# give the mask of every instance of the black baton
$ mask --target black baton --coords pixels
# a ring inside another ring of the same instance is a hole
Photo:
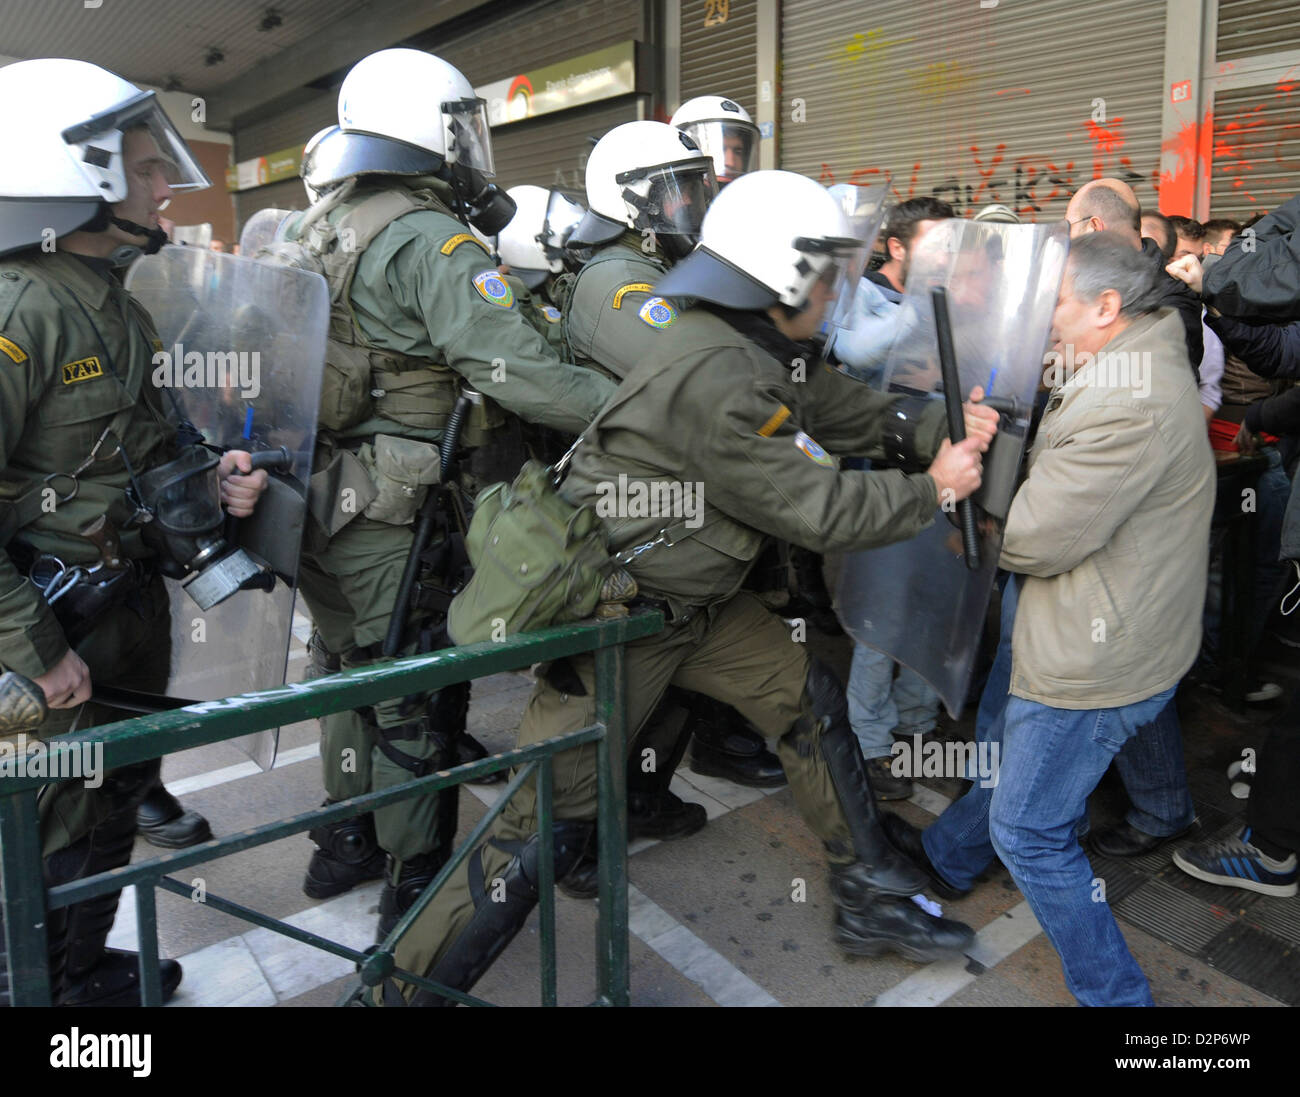
[[[954,445],[965,439],[964,412],[946,293],[944,287],[934,287],[931,292],[935,321],[940,365],[950,438]],[[967,569],[974,570],[979,568],[979,545],[973,505],[968,497],[957,504]]]

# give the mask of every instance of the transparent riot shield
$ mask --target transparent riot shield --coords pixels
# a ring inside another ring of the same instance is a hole
[[[240,256],[255,258],[262,247],[279,238],[279,232],[284,222],[294,211],[277,208],[267,208],[258,211],[251,216],[245,224],[239,238]]]
[[[235,540],[245,556],[261,565],[260,589],[237,589],[206,609],[191,576],[185,588],[169,579],[173,638],[168,696],[211,701],[284,683],[292,625],[297,567],[306,510],[329,313],[328,287],[321,276],[244,257],[187,247],[167,247],[134,263],[125,285],[154,318],[162,346],[154,358],[153,383],[164,390],[163,403],[192,423],[210,445],[254,452],[285,450],[284,471],[274,471],[252,517],[238,522]],[[239,744],[265,769],[273,762],[277,738],[275,731],[249,736]],[[209,592],[215,579],[205,571],[198,580]]]
[[[936,690],[954,719],[964,706],[995,576],[1006,515],[1013,495],[1034,399],[1043,376],[1043,360],[1068,248],[1065,226],[1017,225],[951,220],[933,228],[917,245],[880,382],[885,389],[938,400],[943,399],[931,290],[942,285],[947,291],[962,394],[981,385],[1003,412],[997,439],[985,458],[984,484],[974,498],[980,549],[977,569],[968,566],[955,513],[937,510],[933,524],[908,542],[845,555],[835,600],[843,626],[858,641],[887,654],[916,672]]]
[[[213,237],[213,225],[206,222],[194,225],[175,226],[170,235],[174,244],[206,248],[210,247]]]

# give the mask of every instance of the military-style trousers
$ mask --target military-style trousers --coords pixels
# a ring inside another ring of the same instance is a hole
[[[299,584],[321,639],[328,650],[340,657],[342,671],[374,663],[384,640],[414,533],[412,527],[378,522],[359,516],[333,536],[321,551],[302,554]],[[376,730],[357,711],[344,711],[322,718],[321,754],[325,791],[332,801],[404,784],[413,776],[378,748]],[[437,848],[438,796],[432,793],[399,802],[374,813],[379,846],[401,862]],[[382,729],[397,728],[423,718],[428,695],[387,698],[373,706],[374,725]],[[391,747],[415,761],[430,759],[439,748],[430,736],[392,741]],[[421,619],[413,612],[406,636],[412,636]],[[412,639],[398,651],[402,655],[414,653],[417,644]]]
[[[169,598],[163,580],[157,577],[132,596],[130,604],[107,613],[75,648],[90,672],[91,682],[160,694],[165,691],[170,667],[171,631]],[[38,805],[44,856],[65,848],[80,840],[105,819],[127,810],[134,812],[139,800],[157,778],[162,761],[153,760],[114,771],[113,777],[94,787],[79,778],[46,785],[39,794]],[[34,733],[41,739],[131,718],[136,714],[89,702],[75,708],[51,710],[47,719]]]
[[[784,735],[808,709],[804,687],[810,660],[803,644],[794,640],[789,629],[752,594],[742,593],[707,612],[626,647],[627,709],[631,757],[638,758],[637,734],[670,685],[707,695],[735,707],[768,738]],[[465,926],[474,910],[466,861],[397,945],[396,965],[415,972],[428,972]],[[802,816],[823,842],[845,852],[854,849],[848,824],[820,749],[803,756],[782,739],[776,748]],[[596,723],[593,656],[569,659],[586,693],[564,693],[546,680],[547,666],[543,665],[517,734],[522,747]],[[597,814],[597,745],[586,744],[557,756],[553,762],[555,818],[594,820]],[[536,791],[531,782],[521,787],[496,821],[492,834],[497,839],[518,840],[537,832]],[[486,844],[482,853],[485,893],[507,868],[512,855]],[[850,863],[852,852],[829,853],[827,859]],[[407,986],[402,989],[408,1000],[415,988]]]

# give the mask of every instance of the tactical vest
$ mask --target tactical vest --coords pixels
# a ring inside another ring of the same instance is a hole
[[[329,286],[331,302],[330,324],[319,414],[320,427],[343,438],[358,433],[352,429],[377,416],[405,426],[426,430],[442,430],[464,384],[462,377],[446,365],[376,346],[365,337],[351,305],[351,290],[361,258],[372,241],[395,220],[417,210],[432,210],[454,218],[454,214],[433,190],[395,186],[366,196],[333,223],[324,215],[351,194],[326,196],[304,216],[296,242],[315,259]],[[484,444],[493,425],[478,416],[465,423],[461,440],[469,447]],[[284,260],[284,244],[269,249]]]
[[[631,258],[638,258],[659,268],[660,275],[669,268],[658,253],[647,254],[639,249],[640,237],[630,231],[613,241],[601,246],[576,274],[566,273],[557,280],[555,293],[556,305],[561,311],[562,346],[567,360],[594,369],[618,384],[622,379],[615,372],[575,348],[571,336],[571,302],[579,281],[604,263],[619,260],[627,261]],[[627,255],[629,250],[635,251],[634,256]]]

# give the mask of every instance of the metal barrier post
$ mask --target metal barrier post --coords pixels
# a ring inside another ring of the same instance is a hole
[[[623,646],[601,648],[595,653],[597,721],[605,726],[605,735],[598,741],[599,913],[597,948],[598,994],[608,1005],[623,1007],[630,1005],[627,890],[626,719],[627,687]]]

